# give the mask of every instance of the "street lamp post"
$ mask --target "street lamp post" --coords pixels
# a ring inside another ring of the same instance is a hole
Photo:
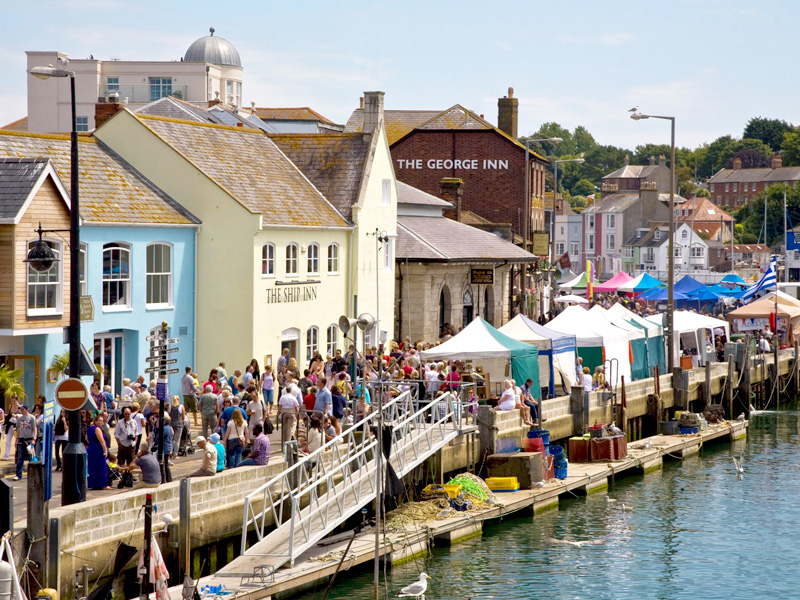
[[[80,378],[81,353],[80,342],[80,275],[79,270],[80,236],[78,156],[75,78],[75,72],[64,69],[49,66],[32,68],[30,74],[41,79],[48,79],[52,77],[68,77],[70,81],[71,103],[70,222],[70,307],[68,332],[70,377]],[[86,497],[86,451],[80,439],[81,429],[80,410],[67,411],[68,423],[68,443],[63,453],[62,506],[84,501]]]
[[[674,251],[675,243],[674,239],[675,229],[674,195],[675,189],[675,117],[670,116],[648,115],[640,113],[638,107],[630,110],[632,119],[639,120],[652,118],[656,119],[669,120],[671,124],[670,178],[669,223],[668,258],[668,303],[666,319],[667,323],[667,343],[668,347],[667,358],[667,369],[671,374],[675,365],[674,356],[674,270]]]
[[[549,137],[551,138],[531,139],[525,140],[525,193],[523,233],[523,248],[527,251],[530,238],[531,238],[531,201],[532,189],[530,175],[530,148],[531,144],[539,142],[560,143],[564,140],[558,137]],[[526,276],[528,265],[524,265],[520,272],[520,294],[524,293]]]

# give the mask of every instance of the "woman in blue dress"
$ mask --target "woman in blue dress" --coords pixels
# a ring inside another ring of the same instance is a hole
[[[104,420],[102,414],[96,416],[93,423],[87,430],[88,446],[87,450],[88,458],[88,488],[96,490],[111,489],[108,484],[108,471],[106,461],[108,450],[103,433],[102,427]]]

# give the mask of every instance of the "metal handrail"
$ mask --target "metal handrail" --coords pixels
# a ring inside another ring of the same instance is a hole
[[[242,531],[241,554],[247,554],[247,533],[250,525],[254,523],[259,541],[264,539],[267,520],[270,515],[278,527],[288,523],[288,542],[279,552],[258,555],[282,557],[291,562],[343,520],[358,510],[377,495],[375,484],[375,452],[380,451],[377,436],[372,436],[372,428],[382,422],[392,424],[395,443],[390,459],[398,475],[402,476],[441,447],[461,431],[461,403],[453,393],[443,394],[416,410],[410,409],[411,394],[407,391],[388,401],[382,408],[381,415],[375,411],[314,452],[305,457],[246,496]],[[256,511],[254,505],[259,496],[261,500],[260,512]],[[284,521],[284,510],[290,512]]]

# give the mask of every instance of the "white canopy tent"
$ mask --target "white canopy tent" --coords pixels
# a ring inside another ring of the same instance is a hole
[[[713,341],[713,330],[719,328],[724,331],[726,339],[730,339],[729,325],[727,321],[688,311],[674,311],[673,322],[674,326],[673,347],[673,356],[680,356],[681,342],[684,348],[693,356],[698,357],[696,366],[703,366],[707,360],[713,361],[716,353],[712,343],[709,353],[706,342],[708,334]],[[647,317],[648,321],[660,325],[663,321],[663,314],[657,314]]]
[[[563,392],[562,388],[569,389],[573,381],[576,361],[576,339],[574,335],[565,334],[543,327],[522,314],[519,314],[500,328],[499,331],[519,341],[537,346],[539,353],[539,365],[540,385],[547,388],[551,397]]]
[[[607,373],[607,380],[613,385],[618,385],[618,376],[625,376],[627,382],[631,380],[630,345],[630,337],[629,333],[611,324],[608,320],[599,318],[583,308],[576,306],[570,306],[547,324],[548,328],[563,333],[567,333],[577,336],[578,353],[583,359],[583,365],[593,371],[596,366],[605,366],[606,361],[614,361],[619,364],[612,370],[617,372]],[[596,352],[599,346],[601,352]]]
[[[613,326],[625,331],[628,335],[628,340],[631,345],[631,352],[629,356],[634,357],[631,366],[631,376],[632,380],[642,379],[648,377],[649,371],[647,361],[647,337],[643,330],[599,305],[595,305],[589,312],[590,315],[594,315],[599,319],[604,319]]]

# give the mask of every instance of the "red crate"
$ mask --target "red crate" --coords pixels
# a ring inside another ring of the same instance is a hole
[[[615,459],[614,446],[612,438],[592,438],[590,441],[590,458],[592,462],[599,462],[613,460]]]
[[[615,459],[622,459],[627,457],[627,447],[626,436],[623,434],[611,438],[613,441],[613,445],[614,455]]]
[[[590,461],[589,450],[589,446],[590,440],[582,437],[570,438],[568,441],[569,461],[573,463],[585,463]]]

